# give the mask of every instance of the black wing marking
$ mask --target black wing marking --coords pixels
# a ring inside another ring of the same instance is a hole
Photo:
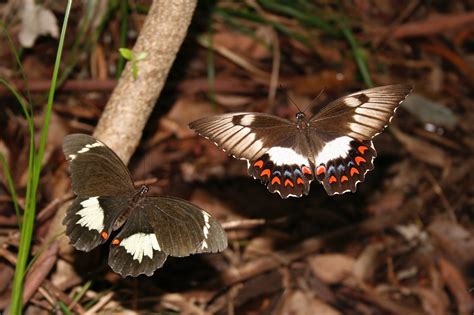
[[[127,208],[129,200],[127,196],[121,197],[77,197],[67,211],[66,216],[62,222],[66,227],[66,234],[69,238],[71,243],[76,249],[84,251],[89,251],[96,247],[107,240],[113,230],[118,228],[114,226],[116,220],[120,215]]]
[[[231,113],[225,114],[217,115],[200,119],[189,124],[190,128],[195,130],[200,135],[213,142],[221,149],[239,159],[253,160],[264,154],[270,148],[294,135],[296,128],[294,122],[271,115],[259,113]]]
[[[118,156],[109,148],[106,145],[92,137],[84,134],[72,134],[64,137],[63,151],[69,163],[72,181],[72,188],[75,194],[83,197],[102,196],[115,196],[119,195],[130,194],[135,190],[131,176],[127,168]]]
[[[411,85],[402,84],[398,85],[391,85],[378,87],[360,91],[338,99],[324,106],[317,107],[315,114],[310,120],[310,126],[316,132],[322,135],[327,135],[333,139],[340,136],[349,136],[355,139],[362,140],[370,140],[384,129],[388,125],[396,110],[401,103],[410,93],[412,89]]]

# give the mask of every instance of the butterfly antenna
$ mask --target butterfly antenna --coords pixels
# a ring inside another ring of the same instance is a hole
[[[306,107],[304,111],[305,113],[307,109],[313,107],[316,103],[319,98],[325,90],[326,88],[327,87],[323,87],[319,93]]]
[[[282,92],[291,102],[292,103],[294,104],[299,111],[300,112],[302,112],[298,105],[296,103],[283,88],[283,87],[280,83],[279,88],[280,92]]]

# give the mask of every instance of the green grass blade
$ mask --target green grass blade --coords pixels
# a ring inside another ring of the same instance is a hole
[[[86,293],[89,289],[92,284],[92,281],[89,280],[89,281],[84,284],[84,285],[77,294],[73,297],[72,302],[70,305],[71,308],[79,302],[80,300]]]
[[[121,19],[120,36],[120,40],[119,47],[126,47],[127,41],[128,20],[129,14],[128,1],[121,1],[120,4]],[[120,77],[125,65],[125,59],[121,54],[118,61],[118,62],[116,74],[116,79],[120,78]]]
[[[25,85],[26,90],[28,99],[28,103],[30,106],[30,116],[32,116],[33,115],[32,102],[30,91],[22,63],[21,64],[20,56],[16,49],[13,41],[8,30],[2,21],[0,21],[0,26],[3,30],[6,35],[8,41],[9,47],[14,56],[23,81]]]
[[[9,191],[13,202],[18,222],[18,224],[21,230],[21,217],[18,200],[16,191],[11,174],[9,168],[8,164],[4,155],[0,153],[0,162],[7,182]]]
[[[369,88],[373,86],[369,71],[367,66],[366,59],[363,48],[359,46],[358,42],[356,40],[353,35],[351,30],[348,27],[344,26],[342,28],[342,32],[344,36],[349,43],[351,47],[352,52],[357,64],[359,71],[364,82]]]
[[[209,45],[207,51],[207,76],[209,89],[208,94],[208,96],[211,101],[213,109],[216,110],[217,108],[216,101],[215,78],[215,74],[214,51],[214,44],[212,32],[212,30],[210,27],[210,31],[208,37],[207,35]]]
[[[62,52],[64,44],[64,40],[72,2],[72,0],[68,0],[58,47],[48,101],[41,136],[39,148],[34,158],[33,163],[28,166],[32,169],[32,176],[31,180],[28,184],[31,188],[31,192],[28,196],[27,203],[25,207],[24,218],[20,236],[20,243],[17,262],[13,284],[10,311],[13,314],[22,314],[22,301],[25,271],[27,262],[29,255],[34,225],[36,206],[36,196],[41,169],[41,165],[44,153],[46,141],[56,87]]]
[[[277,13],[286,15],[293,18],[297,20],[302,24],[311,27],[319,29],[328,34],[336,35],[339,31],[326,21],[311,13],[306,13],[308,8],[299,7],[296,2],[287,3],[283,3],[283,1],[267,0],[259,0],[258,2],[266,9]]]
[[[29,150],[29,154],[27,180],[27,186],[25,198],[25,210],[29,205],[29,201],[31,200],[32,178],[33,174],[34,156],[35,145],[34,132],[34,123],[32,118],[28,109],[28,104],[26,101],[14,87],[6,81],[0,78],[0,84],[2,84],[15,96],[21,107],[23,111],[28,124],[30,140]],[[18,218],[20,220],[22,219]]]
[[[73,312],[69,309],[67,305],[61,301],[58,301],[58,305],[62,313],[62,314],[69,315],[73,315]]]

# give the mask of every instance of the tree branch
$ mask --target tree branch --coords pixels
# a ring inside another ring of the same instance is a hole
[[[134,80],[132,74],[132,63],[128,62],[116,88],[113,92],[99,122],[94,135],[106,143],[127,163],[138,145],[141,138],[143,129],[163,87],[169,72],[187,32],[196,4],[196,0],[154,0],[133,50],[135,55],[141,52],[147,52],[147,57],[143,60],[138,62],[138,78]]]

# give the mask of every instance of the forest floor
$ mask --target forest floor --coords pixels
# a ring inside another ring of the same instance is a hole
[[[88,314],[96,313],[263,314],[447,314],[472,315],[474,311],[474,8],[471,1],[437,2],[342,1],[337,4],[263,0],[238,2],[220,1],[209,7],[200,4],[164,89],[148,123],[140,145],[128,166],[135,180],[152,181],[150,194],[178,196],[194,203],[211,213],[225,228],[230,245],[223,253],[171,258],[152,277],[122,278],[107,265],[108,246],[102,246],[88,253],[72,250],[71,246],[54,246],[45,238],[59,208],[73,198],[65,160],[61,149],[64,136],[73,132],[92,133],[116,83],[117,69],[121,69],[120,42],[131,48],[146,16],[147,1],[137,1],[124,11],[119,5],[98,9],[87,24],[82,1],[74,4],[63,55],[62,82],[56,94],[39,189],[31,255],[39,255],[26,279],[25,290],[30,293],[25,310],[29,314],[69,313]],[[414,91],[397,112],[388,129],[373,140],[378,153],[374,168],[355,193],[329,197],[319,183],[313,182],[309,196],[284,200],[247,175],[247,163],[230,157],[187,127],[188,123],[202,117],[225,112],[265,112],[293,120],[298,110],[287,97],[303,108],[324,89],[317,102],[325,103],[371,85],[378,86],[399,83],[413,84]],[[25,98],[29,93],[34,107],[36,128],[40,129],[57,48],[57,39],[41,35],[32,48],[20,49],[21,16],[14,0],[0,4],[0,14],[19,54],[27,82],[23,80],[9,45],[0,45],[0,78],[12,84]],[[16,98],[2,85],[0,89],[0,151],[7,161],[20,204],[24,202],[28,162],[28,126]],[[9,304],[19,242],[19,227],[4,171],[0,183],[0,312]],[[65,10],[63,1],[46,3],[46,8],[61,20]],[[7,43],[5,31],[0,41]],[[287,94],[278,91],[280,84]]]

